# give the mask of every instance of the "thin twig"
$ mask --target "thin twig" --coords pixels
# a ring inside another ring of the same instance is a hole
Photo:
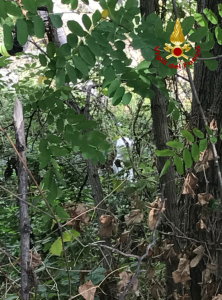
[[[0,271],[8,280],[10,284],[18,296],[20,300],[21,299],[22,300],[21,296],[14,285],[11,280],[8,276],[1,268],[0,266]]]

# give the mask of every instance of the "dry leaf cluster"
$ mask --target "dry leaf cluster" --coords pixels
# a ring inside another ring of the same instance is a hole
[[[179,266],[178,264],[178,269],[172,273],[173,277],[175,283],[182,283],[184,285],[191,279],[190,274],[190,261],[185,257],[181,258],[180,257]]]
[[[116,230],[117,226],[117,222],[115,217],[113,216],[107,215],[103,215],[100,217],[100,221],[102,224],[100,228],[99,236],[100,235],[102,237],[110,238]]]
[[[207,149],[204,151],[200,153],[200,157],[198,162],[196,164],[194,168],[196,172],[196,173],[200,172],[209,168],[209,161],[213,160],[214,158],[212,149],[211,145],[208,145]]]
[[[82,223],[86,223],[85,224],[89,223],[90,219],[88,216],[87,209],[85,205],[86,204],[80,203],[78,205],[70,206],[69,207],[65,206],[65,208],[67,212],[70,216],[70,220],[67,221],[66,225],[69,226],[73,226],[77,231],[81,231],[81,227]]]
[[[198,194],[198,204],[202,206],[208,205],[209,201],[214,198],[210,193],[202,193]]]
[[[192,173],[189,173],[186,178],[185,181],[183,189],[183,194],[190,194],[194,199],[195,195],[195,190],[198,182],[198,178]]]
[[[96,286],[91,282],[93,281],[90,281],[80,286],[79,287],[79,293],[82,295],[84,299],[89,300],[94,300],[96,290]]]
[[[125,271],[124,271],[120,273],[119,276],[121,280],[118,283],[118,289],[119,293],[125,292],[124,291],[125,289],[128,284],[131,280],[133,276],[133,274],[130,274]],[[130,291],[134,291],[138,295],[139,282],[138,277],[133,283],[130,289]]]
[[[125,215],[125,218],[124,216],[127,226],[134,224],[136,224],[140,223],[143,219],[144,216],[140,209],[135,209],[137,210],[133,210],[129,213],[131,214]]]
[[[155,201],[150,204],[151,208],[150,213],[149,211],[148,225],[151,230],[154,230],[155,227],[157,222],[158,222],[160,218],[160,214],[165,210],[165,202],[163,206],[162,207],[162,202],[161,198],[157,197],[156,197]]]

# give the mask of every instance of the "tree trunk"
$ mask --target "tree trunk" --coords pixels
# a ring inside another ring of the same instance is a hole
[[[222,293],[221,281],[222,275],[222,256],[220,250],[215,250],[221,248],[222,239],[221,235],[222,225],[222,216],[219,209],[218,211],[212,211],[206,208],[198,207],[193,203],[191,201],[190,208],[190,213],[192,213],[192,218],[190,218],[190,227],[189,229],[191,233],[189,236],[206,243],[206,250],[210,257],[202,260],[197,267],[192,270],[191,277],[191,299],[200,300],[200,299],[211,300],[213,295]],[[222,59],[218,60],[219,66],[216,71],[210,71],[202,60],[195,64],[194,73],[194,81],[198,96],[207,119],[209,123],[214,119],[217,121],[218,131],[219,134],[222,127],[222,102],[221,98],[222,82]],[[203,193],[208,192],[213,195],[215,199],[220,199],[219,192],[217,173],[213,162],[210,162],[210,167],[205,172],[201,172],[196,174],[199,180],[198,185],[198,193]],[[218,24],[221,24],[222,19],[218,13],[218,5],[222,0],[197,0],[197,13],[203,13],[204,8],[210,9],[215,13],[218,18]],[[205,128],[203,121],[199,113],[199,109],[195,99],[192,100],[191,125],[198,128],[204,132]],[[217,267],[215,274],[211,274],[208,282],[203,282],[202,276],[202,271],[206,269],[207,263],[215,264]],[[208,230],[198,231],[196,225],[200,218],[205,217],[204,221]],[[211,52],[214,56],[222,55],[222,48],[217,42]],[[218,141],[216,145],[218,156],[222,157],[221,141]],[[209,28],[214,29],[216,25],[212,25],[209,21]],[[208,185],[206,182],[206,177],[209,183]],[[199,282],[202,282],[201,288],[200,286]],[[219,162],[221,167],[221,159]]]
[[[164,97],[156,87],[152,85],[151,88],[155,92],[155,96],[151,100],[151,109],[153,124],[154,138],[157,149],[162,150],[167,148],[166,145],[170,138],[169,134],[166,110],[166,100]],[[175,176],[174,171],[172,165],[168,168],[168,172],[161,178],[161,184],[165,184],[164,195],[166,202],[166,222],[164,226],[164,230],[167,234],[172,231],[172,227],[168,224],[170,221],[174,228],[179,226],[179,217],[177,203],[176,187],[175,180]],[[170,297],[173,293],[176,288],[176,285],[173,280],[172,276],[172,272],[176,270],[178,266],[178,260],[166,260],[166,282],[167,296]],[[155,12],[155,0],[145,1],[147,0],[140,0],[141,14],[146,17],[150,14]],[[158,158],[158,163],[157,167],[159,172],[160,173],[164,166],[167,158],[163,157]],[[179,245],[177,240],[173,237],[172,242],[174,245],[174,250],[177,254],[179,251]]]
[[[31,230],[29,216],[28,206],[27,202],[28,198],[27,196],[28,176],[27,172],[22,162],[18,159],[18,192],[19,196],[23,201],[19,200],[20,216],[21,243],[21,282],[22,300],[30,300],[30,287],[29,283],[30,267],[30,236]],[[22,103],[16,98],[15,102],[14,115],[13,114],[16,137],[16,147],[20,155],[26,164],[26,146],[24,128],[24,124]]]

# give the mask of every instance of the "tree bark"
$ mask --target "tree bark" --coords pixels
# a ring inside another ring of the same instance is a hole
[[[28,175],[26,170],[22,162],[18,158],[18,190],[19,196],[23,201],[17,200],[19,201],[20,215],[21,244],[21,282],[22,300],[30,300],[30,287],[29,283],[30,267],[30,236],[31,230],[29,216],[28,206],[27,202],[28,198],[27,193],[28,179]],[[24,128],[24,124],[22,103],[16,98],[15,102],[14,113],[14,122],[16,138],[16,147],[20,155],[26,164],[26,146]]]

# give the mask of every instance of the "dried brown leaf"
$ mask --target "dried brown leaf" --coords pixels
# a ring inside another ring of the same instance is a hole
[[[82,295],[84,299],[89,300],[94,300],[96,290],[96,286],[91,282],[93,281],[90,281],[80,286],[79,287],[79,293]]]
[[[100,235],[102,237],[110,238],[115,230],[116,228],[116,221],[114,217],[109,215],[103,215],[100,217],[100,221],[102,224],[100,228],[99,236]]]
[[[152,280],[155,273],[155,267],[150,265],[147,270],[146,272],[146,276],[147,276],[149,280]]]
[[[130,235],[130,231],[126,231],[122,233],[120,237],[116,240],[116,246],[122,245],[121,246],[126,243],[128,243]]]
[[[183,189],[183,194],[191,194],[194,199],[195,193],[194,191],[198,182],[198,178],[192,173],[189,173],[186,178],[185,181]]]
[[[217,294],[219,295],[215,296],[212,300],[222,300],[222,294]]]
[[[184,285],[188,281],[191,279],[190,274],[190,261],[185,258],[181,258],[179,262],[178,269],[172,273],[173,277],[175,283],[180,283],[180,282]]]
[[[190,264],[190,268],[193,268],[197,266],[201,259],[202,259],[203,255],[197,255],[196,257],[191,260]]]
[[[151,208],[152,208],[149,213],[148,224],[149,228],[152,230],[154,230],[155,227],[157,222],[159,221],[161,212],[163,212],[165,209],[165,204],[164,202],[163,208],[162,206],[162,202],[161,198],[157,197],[156,197],[155,201],[150,204]],[[161,206],[162,208],[162,210],[161,211]]]
[[[133,274],[130,274],[125,271],[124,271],[120,273],[119,276],[121,280],[117,283],[119,293],[122,293],[125,289],[128,284],[131,280],[133,276]],[[137,292],[138,290],[139,285],[139,281],[137,278],[133,283],[130,289],[132,291]]]
[[[198,195],[198,204],[203,205],[201,206],[207,205],[210,200],[211,199],[215,198],[209,193],[201,193],[199,194]]]
[[[135,224],[140,223],[143,219],[144,216],[142,212],[140,211],[142,210],[137,209],[130,212],[130,214],[126,215],[125,216],[125,220],[127,225]]]
[[[209,161],[214,160],[214,157],[211,145],[210,144],[208,145],[206,150],[200,153],[200,158],[199,160],[196,164],[194,168],[197,173],[207,169],[209,168]]]
[[[34,269],[38,267],[40,265],[41,265],[42,262],[41,255],[32,251],[30,251],[30,259],[31,267]]]
[[[204,253],[204,248],[201,244],[200,246],[194,249],[193,252],[194,254],[199,255],[203,255]]]
[[[214,119],[213,119],[210,124],[210,129],[213,130],[218,130],[217,123],[218,122]]]
[[[202,230],[207,229],[207,227],[203,220],[201,219],[196,225],[198,229]]]
[[[153,297],[153,298],[158,300],[160,299],[164,296],[165,292],[165,288],[160,284],[162,283],[156,282],[152,285],[151,289],[151,293]]]
[[[67,212],[70,216],[70,220],[65,224],[68,226],[72,226],[78,231],[82,230],[81,229],[81,224],[84,223],[86,224],[89,223],[90,219],[88,216],[87,209],[85,205],[86,204],[80,203],[77,205],[65,206],[65,208]]]

